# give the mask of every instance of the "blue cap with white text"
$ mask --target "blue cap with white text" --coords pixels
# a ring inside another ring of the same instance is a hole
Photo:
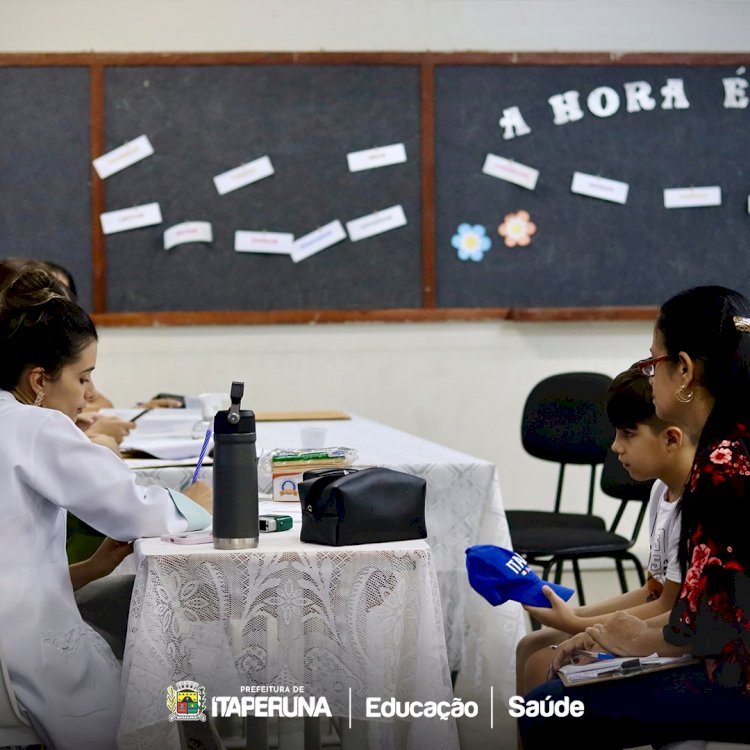
[[[492,545],[477,545],[466,549],[466,564],[470,586],[494,606],[501,604],[509,600],[517,601],[523,604],[550,608],[550,603],[542,591],[542,587],[547,585],[566,602],[575,592],[570,588],[543,580],[531,569],[526,561],[513,551]]]

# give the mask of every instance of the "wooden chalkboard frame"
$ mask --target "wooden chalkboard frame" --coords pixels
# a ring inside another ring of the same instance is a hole
[[[435,192],[435,68],[441,65],[633,65],[682,65],[687,66],[744,65],[748,58],[747,53],[646,53],[618,54],[602,52],[590,53],[407,53],[391,52],[359,53],[342,52],[303,53],[36,53],[0,54],[0,66],[75,66],[88,68],[90,84],[90,154],[92,160],[105,151],[105,72],[108,67],[129,66],[313,65],[407,65],[420,67],[422,240],[422,307],[408,309],[227,311],[108,312],[106,296],[106,244],[98,217],[106,208],[105,182],[91,169],[92,306],[96,323],[106,326],[152,326],[321,323],[355,322],[468,321],[491,320],[538,321],[647,320],[654,318],[655,307],[529,308],[439,308],[436,301]]]

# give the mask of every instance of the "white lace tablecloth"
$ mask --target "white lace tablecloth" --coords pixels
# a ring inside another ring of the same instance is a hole
[[[515,694],[515,644],[526,631],[522,608],[512,601],[494,609],[469,587],[465,565],[465,549],[474,544],[487,543],[510,548],[511,542],[503,506],[499,480],[495,466],[491,463],[373,421],[354,416],[351,420],[292,422],[261,422],[257,424],[257,453],[278,448],[300,448],[300,425],[325,427],[327,445],[353,448],[358,451],[358,463],[383,466],[422,477],[427,481],[426,512],[428,540],[433,556],[441,599],[450,668],[477,685],[490,677],[495,688],[505,700]],[[188,484],[194,471],[186,466],[139,471],[140,481],[178,488]],[[483,633],[492,633],[492,651],[483,648]],[[213,469],[209,465],[200,475],[210,483]]]
[[[194,680],[205,688],[209,714],[212,696],[241,696],[241,686],[304,687],[304,696],[325,697],[334,716],[364,719],[366,697],[394,698],[398,701],[452,701],[452,694],[437,581],[430,547],[422,541],[336,548],[300,543],[298,530],[262,536],[260,548],[238,552],[217,551],[210,545],[178,546],[153,539],[136,542],[136,557],[140,560],[132,600],[122,678],[124,701],[119,740],[120,748],[179,748],[177,730],[166,706],[166,688],[180,680]],[[369,746],[394,750],[458,750],[455,721],[434,718],[371,723],[368,729]]]

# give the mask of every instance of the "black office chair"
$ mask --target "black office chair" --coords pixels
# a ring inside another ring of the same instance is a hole
[[[568,372],[547,377],[534,387],[527,398],[522,415],[521,434],[523,447],[532,456],[559,464],[557,486],[553,511],[510,510],[506,512],[513,548],[531,563],[544,566],[555,558],[546,551],[556,538],[556,533],[569,529],[585,529],[606,532],[606,525],[603,519],[592,514],[597,467],[603,463],[613,437],[613,430],[606,416],[605,405],[611,378],[601,373],[581,372]],[[586,513],[562,513],[561,506],[567,464],[588,465],[590,470]],[[572,563],[580,600],[583,596],[580,572],[577,560],[573,559]],[[561,562],[557,572],[558,580],[562,569]]]

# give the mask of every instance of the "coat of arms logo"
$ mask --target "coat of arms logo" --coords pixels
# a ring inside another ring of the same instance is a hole
[[[177,682],[174,686],[168,686],[166,704],[170,712],[170,721],[180,720],[185,721],[206,721],[205,709],[206,707],[205,688],[194,681],[186,680]]]

